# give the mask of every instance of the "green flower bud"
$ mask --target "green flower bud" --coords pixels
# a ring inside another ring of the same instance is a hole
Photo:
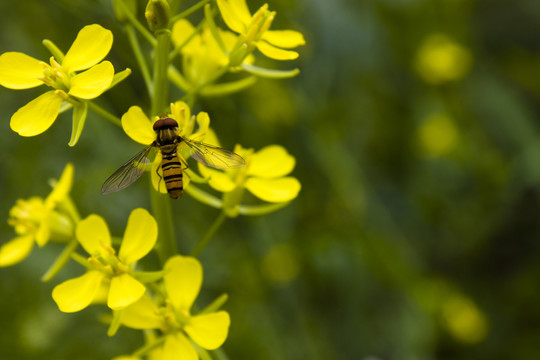
[[[170,17],[170,6],[166,0],[150,0],[147,5],[145,12],[145,16],[147,20],[150,30],[155,32],[155,31],[168,28],[169,21]]]

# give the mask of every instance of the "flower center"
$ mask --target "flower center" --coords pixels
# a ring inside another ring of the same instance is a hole
[[[43,62],[42,64],[44,68],[43,70],[43,74],[40,78],[46,85],[56,89],[64,91],[69,93],[70,85],[70,76],[54,58],[55,57],[50,57],[50,65]]]
[[[8,224],[14,227],[16,232],[19,234],[36,234],[47,211],[43,199],[36,197],[27,200],[19,199],[14,207],[10,211],[10,217],[8,220]]]

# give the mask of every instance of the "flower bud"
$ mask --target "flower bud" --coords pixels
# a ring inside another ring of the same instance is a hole
[[[155,32],[155,31],[168,28],[169,21],[170,17],[170,6],[166,0],[150,0],[147,5],[145,12],[145,16],[147,20],[150,30]]]

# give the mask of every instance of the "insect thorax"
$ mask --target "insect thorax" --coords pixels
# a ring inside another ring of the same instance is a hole
[[[164,145],[176,144],[178,143],[179,137],[175,128],[166,128],[162,129],[156,130],[157,137],[156,138],[156,142],[159,147],[166,146]]]

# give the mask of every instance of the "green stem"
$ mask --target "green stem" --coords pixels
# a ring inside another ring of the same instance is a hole
[[[153,188],[152,184],[150,184],[151,198],[151,203],[153,211],[153,215],[156,220],[158,227],[158,243],[156,250],[163,265],[168,258],[178,253],[175,239],[175,235],[170,198],[166,195],[159,193]]]
[[[134,53],[137,62],[141,71],[142,76],[151,98],[153,94],[153,90],[152,81],[149,70],[148,65],[141,50],[140,44],[134,31],[133,26],[127,25],[126,24],[125,28],[129,41]]]
[[[227,216],[223,210],[208,230],[202,239],[197,243],[195,247],[192,251],[190,255],[194,257],[199,257],[200,254],[208,244],[218,230],[224,222]]]
[[[122,9],[130,22],[152,46],[156,46],[156,40],[152,35],[137,19],[134,15],[122,1],[118,1],[118,5],[122,7]]]
[[[170,43],[170,30],[161,30],[156,32],[157,41],[154,68],[154,79],[152,104],[151,115],[163,115],[167,113],[169,87],[167,75]],[[177,247],[175,238],[171,204],[169,197],[154,190],[152,184],[150,184],[151,199],[153,214],[157,222],[159,231],[157,251],[161,261],[163,263],[169,258],[177,253]]]
[[[169,60],[170,38],[170,30],[164,29],[156,32],[157,40],[154,69],[154,95],[152,99],[152,116],[159,115],[165,115],[168,104],[168,99],[169,87],[167,75]]]
[[[170,24],[174,24],[177,21],[190,15],[211,1],[212,0],[203,0],[198,3],[192,6],[181,13],[175,16],[170,20]]]
[[[110,122],[117,126],[121,127],[121,120],[117,117],[101,107],[91,101],[88,101],[88,107],[94,112]]]
[[[67,245],[64,249],[60,255],[53,264],[42,277],[41,279],[44,283],[52,279],[67,263],[71,258],[71,256],[78,246],[78,242],[76,238],[73,238]]]

